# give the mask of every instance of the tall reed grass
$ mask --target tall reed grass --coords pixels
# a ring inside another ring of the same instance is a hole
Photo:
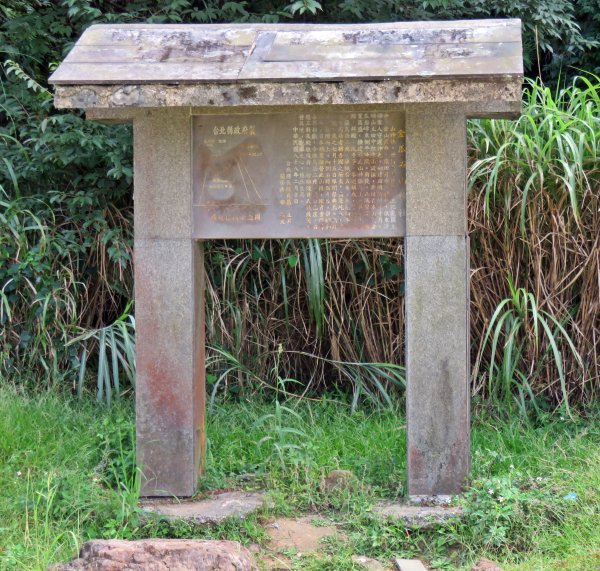
[[[573,85],[554,91],[532,80],[527,83],[520,120],[480,120],[468,122],[470,167],[469,180],[469,227],[471,238],[471,330],[474,391],[505,405],[515,400],[521,409],[555,403],[593,399],[600,382],[600,206],[599,202],[600,86],[597,77],[579,77]],[[351,381],[335,363],[403,363],[403,240],[329,240],[302,242],[227,242],[211,244],[208,257],[210,338],[213,344],[234,349],[237,359],[261,378],[267,378],[273,351],[282,343],[285,352],[279,363],[283,375],[302,380],[301,387],[316,390],[352,386],[354,395],[364,387],[372,395],[386,395],[395,385],[380,370],[373,375],[358,367]]]
[[[469,124],[470,155],[472,159],[470,175],[469,226],[472,250],[472,276],[471,281],[473,358],[485,363],[482,376],[474,381],[475,390],[500,394],[503,385],[494,374],[495,360],[491,346],[481,343],[497,309],[504,299],[515,299],[515,290],[519,288],[530,296],[529,309],[537,308],[537,314],[549,316],[551,331],[541,339],[536,320],[524,319],[522,328],[512,336],[505,333],[500,338],[500,348],[505,355],[517,346],[511,357],[515,383],[521,387],[530,385],[533,392],[546,395],[555,402],[589,399],[596,395],[600,379],[600,251],[600,84],[597,76],[579,77],[571,86],[554,91],[538,83],[528,82],[524,93],[523,114],[518,121],[474,121]]]
[[[469,121],[469,229],[471,237],[471,331],[474,392],[506,404],[515,398],[521,407],[592,400],[600,384],[600,206],[599,202],[600,82],[591,75],[555,92],[536,82],[527,82],[521,119]],[[280,390],[283,379],[288,390],[302,395],[326,390],[352,394],[355,403],[364,398],[385,402],[403,387],[404,308],[403,239],[351,240],[215,241],[206,244],[207,298],[207,339],[211,347],[209,376],[214,394]],[[11,376],[23,369],[36,372],[39,378],[67,381],[81,387],[90,371],[103,396],[126,389],[133,364],[127,357],[131,334],[121,345],[105,330],[121,313],[132,295],[130,206],[90,208],[89,216],[103,219],[101,225],[87,223],[64,208],[64,195],[41,194],[19,199],[17,175],[12,188],[6,188],[0,207],[0,349],[2,374]],[[118,159],[119,168],[127,170],[127,160]],[[118,350],[110,357],[109,338]],[[3,145],[17,144],[4,137]]]

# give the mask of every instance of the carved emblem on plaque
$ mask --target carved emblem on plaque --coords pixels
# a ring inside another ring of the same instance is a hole
[[[264,184],[265,168],[262,149],[256,137],[252,137],[245,140],[225,152],[215,152],[205,144],[201,144],[196,152],[202,179],[200,186],[200,204],[209,205],[259,205],[265,201],[260,191]]]

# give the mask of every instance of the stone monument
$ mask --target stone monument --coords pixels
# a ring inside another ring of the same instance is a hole
[[[193,496],[203,468],[205,449],[205,397],[203,240],[216,238],[405,237],[408,492],[415,496],[459,493],[469,472],[469,248],[466,213],[466,119],[470,117],[515,117],[520,111],[522,76],[521,23],[517,20],[458,21],[346,25],[95,25],[87,29],[49,81],[56,86],[55,105],[59,108],[84,108],[90,120],[134,123],[135,294],[137,333],[137,453],[143,476],[142,496]]]

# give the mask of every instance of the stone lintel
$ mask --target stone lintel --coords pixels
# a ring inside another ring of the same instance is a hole
[[[139,114],[140,110],[137,111],[130,108],[91,108],[85,110],[86,118],[88,120],[108,124],[124,124],[133,122],[136,114]]]
[[[486,101],[452,102],[443,104],[447,109],[464,115],[468,119],[486,118],[501,119],[512,119],[520,115],[521,101],[507,101],[491,100]],[[105,124],[125,124],[135,122],[137,117],[141,117],[148,108],[142,107],[129,107],[122,108],[109,107],[105,108],[86,108],[86,119]],[[233,113],[255,113],[260,110],[255,106],[242,105],[234,107],[195,107],[189,108],[192,115],[221,114],[227,115]],[[266,106],[260,109],[261,112],[282,112],[300,106],[279,105],[275,106]],[[362,110],[373,110],[369,104],[352,104],[357,111]],[[394,104],[379,104],[389,108],[398,108],[405,109],[406,105],[399,103]],[[321,109],[335,108],[337,105],[322,105]],[[174,106],[173,110],[180,109]]]
[[[419,81],[393,80],[369,81],[303,82],[268,82],[176,84],[99,85],[56,85],[55,104],[56,108],[114,109],[134,109],[142,107],[203,107],[207,111],[218,108],[294,105],[334,105],[461,102],[473,104],[475,109],[490,111],[498,110],[508,116],[517,116],[520,110],[522,76],[508,76],[504,79],[482,80],[427,79]]]

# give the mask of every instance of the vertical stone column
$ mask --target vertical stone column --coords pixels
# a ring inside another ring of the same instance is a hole
[[[469,373],[469,254],[466,212],[466,122],[464,113],[441,105],[407,105],[406,121],[407,153],[406,210],[406,329],[408,492],[411,496],[452,494],[460,492],[468,475],[470,462]]]
[[[139,111],[134,120],[134,241],[137,366],[136,406],[137,426],[137,460],[142,472],[142,496],[191,496],[195,491],[204,452],[204,295],[202,245],[192,240],[191,201],[191,119],[189,109],[171,108]]]

